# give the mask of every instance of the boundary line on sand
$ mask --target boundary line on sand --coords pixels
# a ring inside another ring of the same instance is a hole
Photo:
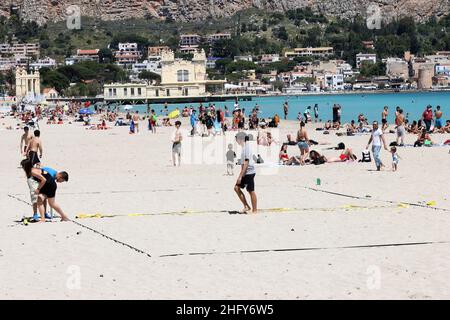
[[[414,246],[440,244],[450,244],[450,241],[427,241],[425,242],[395,243],[364,245],[343,246],[337,247],[316,247],[294,248],[266,249],[242,250],[219,252],[196,252],[186,253],[164,254],[155,257],[157,258],[161,258],[185,256],[213,255],[228,254],[244,254],[257,253],[280,252],[310,251],[326,250],[349,249],[381,248],[386,247]],[[113,238],[95,229],[75,221],[71,220],[69,221],[90,231],[100,235],[105,238],[118,244],[120,244],[134,251],[145,255],[149,258],[153,258],[150,254],[129,244]],[[32,205],[30,203],[12,195],[7,196],[28,205]]]
[[[344,197],[362,200],[383,202],[393,204],[404,204],[412,206],[430,209],[441,211],[445,211],[450,212],[450,209],[436,207],[414,203],[405,202],[388,200],[376,199],[368,198],[364,197],[345,194],[337,192],[330,191],[304,186],[300,186],[305,189],[334,195]]]

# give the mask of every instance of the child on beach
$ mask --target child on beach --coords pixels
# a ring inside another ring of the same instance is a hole
[[[227,162],[227,175],[234,175],[234,162],[236,157],[236,153],[233,150],[233,145],[231,144],[228,145],[228,150],[226,154]]]
[[[392,155],[392,169],[393,171],[397,171],[398,161],[399,163],[399,157],[397,153],[397,149],[394,145],[393,147],[391,147],[390,151]]]

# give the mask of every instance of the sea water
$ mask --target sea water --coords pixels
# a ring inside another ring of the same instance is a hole
[[[239,107],[244,108],[247,116],[257,103],[260,108],[260,118],[269,118],[277,114],[282,118],[284,117],[283,110],[283,103],[287,101],[289,105],[288,119],[295,120],[299,112],[303,113],[308,106],[311,106],[311,114],[313,117],[313,106],[318,103],[319,111],[319,119],[326,121],[332,119],[332,110],[333,104],[340,104],[342,108],[341,117],[343,123],[353,120],[357,120],[358,115],[362,113],[371,121],[376,120],[380,121],[384,105],[389,107],[389,111],[388,122],[394,122],[395,114],[395,109],[398,105],[404,110],[404,114],[410,121],[419,119],[428,104],[432,105],[434,110],[437,105],[440,105],[444,114],[443,119],[450,119],[449,114],[450,92],[426,92],[404,93],[401,92],[397,93],[321,94],[290,96],[273,96],[267,97],[261,96],[255,97],[250,101],[239,101]],[[199,103],[173,103],[168,105],[169,112],[178,107],[181,111],[185,106],[198,108]],[[223,108],[225,105],[231,112],[234,108],[234,100],[230,100],[223,102],[213,102],[216,106]],[[131,111],[139,110],[139,113],[146,113],[147,109],[147,105],[135,105]],[[151,108],[155,110],[159,116],[163,108],[163,104],[152,104]],[[207,102],[202,104],[206,106]]]

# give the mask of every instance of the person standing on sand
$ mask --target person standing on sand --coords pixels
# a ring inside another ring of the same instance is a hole
[[[20,147],[20,151],[21,155],[26,156],[27,154],[27,147],[29,144],[33,137],[33,135],[30,131],[28,126],[25,126],[23,135],[21,136]]]
[[[34,136],[30,141],[26,149],[28,159],[31,161],[33,167],[34,166],[39,167],[40,165],[40,158],[42,158],[42,152],[43,154],[42,147],[42,143],[40,139],[40,133],[39,129],[34,131]],[[40,153],[39,158],[38,155],[38,150]]]
[[[382,130],[383,132],[387,129],[388,125],[387,117],[389,112],[388,111],[388,106],[385,106],[383,111],[382,112],[381,119],[382,117]]]
[[[297,144],[300,150],[300,164],[303,165],[305,164],[305,160],[309,152],[309,139],[306,128],[305,129],[305,124],[302,120],[300,123],[300,129],[298,130],[297,137]]]
[[[397,145],[402,146],[404,146],[404,138],[406,133],[405,128],[405,118],[403,114],[403,110],[401,109],[399,109],[396,113],[396,118],[395,122],[396,124],[396,128],[397,140],[396,138]],[[399,145],[399,141],[400,139],[400,143]]]
[[[134,125],[135,131],[134,131],[136,134],[139,133],[139,111],[135,111],[137,112],[132,116],[132,120],[134,123]]]
[[[366,147],[367,150],[372,142],[372,150],[374,157],[375,162],[377,169],[377,171],[380,171],[383,166],[384,168],[384,166],[380,158],[380,153],[382,145],[383,143],[385,151],[386,150],[388,150],[384,136],[383,132],[379,126],[377,121],[373,121],[373,128],[371,136],[368,143]]]
[[[175,124],[176,130],[173,135],[172,142],[173,142],[172,147],[172,154],[173,166],[177,166],[176,162],[176,158],[178,158],[178,166],[182,165],[181,164],[181,147],[182,135],[180,129],[181,125],[181,121],[176,121]]]
[[[317,102],[314,106],[314,113],[315,123],[319,122],[318,121],[319,115],[319,108]]]
[[[425,111],[423,112],[422,116],[424,123],[425,121],[426,131],[428,132],[430,131],[431,125],[433,118],[433,114],[431,105],[428,105]]]
[[[256,170],[254,166],[254,162],[251,147],[249,143],[249,136],[243,132],[241,132],[236,135],[236,140],[238,144],[242,147],[241,158],[241,170],[235,185],[234,189],[240,200],[244,206],[242,213],[248,213],[251,209],[253,213],[257,213],[257,197],[255,192],[255,188],[254,179],[256,174]],[[246,188],[251,198],[252,208],[249,206],[245,196],[241,189]]]
[[[443,127],[442,117],[443,113],[441,110],[441,106],[440,108],[439,104],[436,108],[435,113],[435,128],[440,129]]]
[[[286,101],[283,106],[284,112],[284,120],[288,119],[287,118],[289,109],[288,102]]]

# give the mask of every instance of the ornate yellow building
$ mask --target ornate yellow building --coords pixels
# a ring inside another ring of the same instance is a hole
[[[223,93],[225,80],[208,80],[206,70],[206,56],[203,50],[194,53],[191,61],[179,59],[175,59],[173,51],[167,50],[161,52],[161,81],[159,85],[151,85],[144,83],[120,83],[106,84],[104,87],[104,97],[105,101],[111,100],[136,101],[148,100],[166,98],[185,98],[202,97],[207,96],[213,93]]]
[[[16,70],[16,97],[19,99],[31,95],[36,96],[40,94],[40,76],[39,71],[36,71],[29,73],[23,68],[19,67]]]

